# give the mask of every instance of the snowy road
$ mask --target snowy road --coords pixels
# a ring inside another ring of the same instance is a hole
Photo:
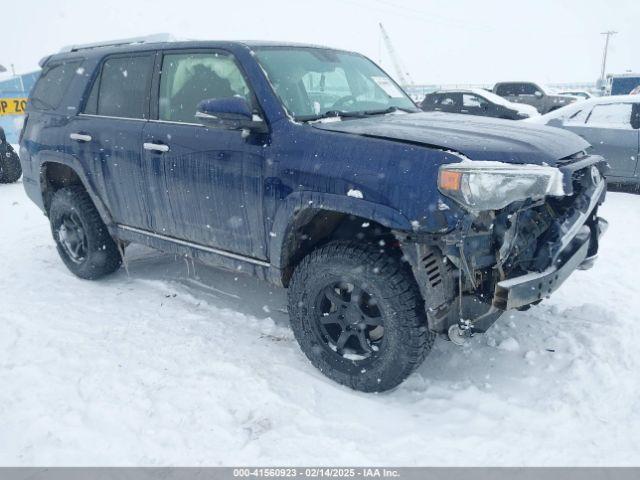
[[[318,464],[471,465],[628,465],[640,463],[640,349],[637,344],[640,321],[640,247],[640,196],[612,193],[602,213],[611,223],[599,262],[592,271],[576,273],[552,299],[532,309],[503,317],[486,335],[475,336],[470,347],[458,348],[441,338],[422,367],[395,391],[378,395],[360,394],[330,382],[311,366],[299,350],[288,327],[283,292],[258,281],[136,247],[129,252],[128,269],[96,283],[74,278],[59,260],[44,216],[30,203],[19,185],[0,185],[0,427],[0,465]]]

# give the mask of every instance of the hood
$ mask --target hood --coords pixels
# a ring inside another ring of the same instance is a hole
[[[578,136],[565,130],[534,124],[476,116],[435,112],[424,112],[411,114],[378,116],[362,119],[355,119],[313,124],[315,128],[331,131],[422,145],[426,147],[457,151],[472,160],[497,161],[511,163],[546,164],[554,166],[557,160],[570,156],[589,147],[588,143]]]

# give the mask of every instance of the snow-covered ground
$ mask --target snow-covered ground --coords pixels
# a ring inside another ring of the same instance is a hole
[[[475,336],[468,347],[459,348],[441,338],[422,367],[395,391],[377,395],[360,394],[328,381],[305,360],[288,327],[284,292],[248,277],[223,272],[142,248],[130,248],[127,269],[99,282],[81,281],[70,274],[59,260],[45,218],[26,197],[20,185],[0,185],[0,465],[318,464],[386,465],[637,465],[640,461],[640,352],[637,329],[640,324],[640,214],[640,196],[612,193],[602,212],[611,222],[598,265],[589,272],[576,272],[553,298],[530,310],[505,316],[485,335]]]

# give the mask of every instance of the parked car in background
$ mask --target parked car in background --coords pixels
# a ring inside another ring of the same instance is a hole
[[[610,183],[638,185],[640,181],[640,169],[638,163],[638,157],[640,153],[640,96],[632,95],[600,97],[570,105],[537,118],[526,120],[535,123],[540,123],[569,130],[579,135],[591,144],[591,152],[605,157],[609,164],[610,170],[607,174],[607,178]]]
[[[536,109],[530,105],[513,103],[485,89],[468,89],[443,90],[427,94],[421,103],[422,110],[485,116],[515,120],[519,120],[539,115]]]
[[[76,47],[45,59],[39,81],[31,91],[20,145],[26,193],[47,215],[60,257],[69,270],[81,278],[95,279],[117,271],[128,243],[139,243],[253,275],[288,288],[290,325],[303,352],[325,376],[363,392],[393,389],[423,362],[440,331],[459,344],[475,332],[483,332],[507,310],[527,308],[551,294],[577,269],[592,266],[606,222],[598,217],[598,207],[605,199],[604,158],[583,153],[589,144],[574,134],[543,126],[488,118],[421,112],[394,80],[362,54],[321,47],[261,42],[191,42]]]
[[[514,103],[522,103],[530,105],[536,108],[539,113],[543,114],[577,101],[576,97],[565,95],[559,95],[552,89],[548,87],[542,87],[541,84],[530,82],[499,82],[494,85],[493,92],[498,95]]]
[[[559,91],[558,94],[561,95],[565,95],[575,97],[579,100],[587,100],[595,97],[594,96],[594,95],[589,92],[585,90],[571,90],[569,91]]]
[[[0,127],[0,183],[11,183],[15,182],[20,178],[22,171],[20,161],[18,156],[11,144],[8,143],[3,129]]]

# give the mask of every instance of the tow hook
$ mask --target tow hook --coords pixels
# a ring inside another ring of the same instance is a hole
[[[450,340],[455,344],[460,346],[465,344],[469,338],[471,338],[478,331],[482,332],[485,329],[477,330],[476,327],[479,323],[499,311],[494,305],[489,310],[483,314],[473,319],[465,319],[461,316],[457,323],[450,326],[447,333]]]
[[[451,342],[456,345],[460,346],[464,345],[467,341],[473,334],[473,330],[471,322],[468,320],[460,319],[458,323],[450,326],[448,330],[448,336]]]

